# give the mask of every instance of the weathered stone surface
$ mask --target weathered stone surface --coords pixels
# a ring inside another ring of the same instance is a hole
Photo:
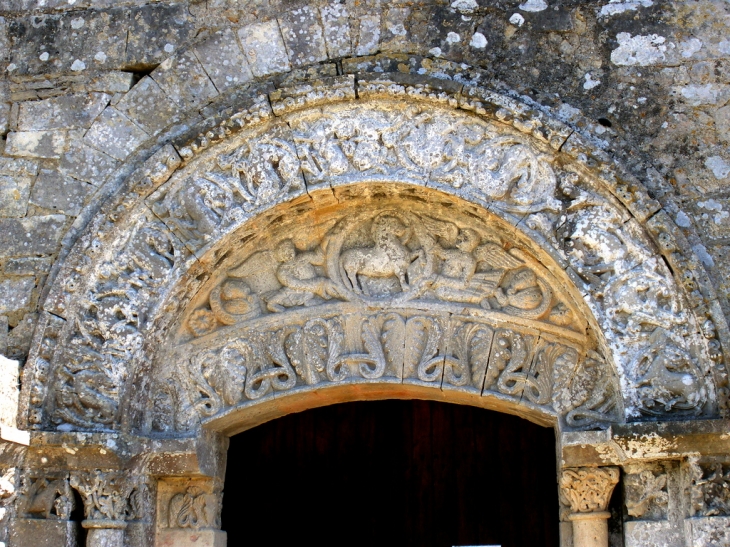
[[[1,100],[0,101],[0,134],[4,134],[8,131],[9,123],[10,108],[10,104]]]
[[[63,131],[31,131],[27,132],[12,132],[7,135],[7,140],[5,150],[6,155],[13,156],[37,158],[58,159],[66,149],[67,133]]]
[[[59,168],[60,173],[95,185],[99,185],[105,180],[108,175],[112,173],[117,166],[119,162],[110,156],[89,146],[82,141],[78,140],[74,140],[70,145],[68,151],[62,156]]]
[[[127,48],[127,32],[129,13],[126,9],[112,9],[101,11],[91,10],[79,13],[50,14],[39,17],[31,15],[14,18],[8,26],[8,35],[11,44],[8,71],[12,74],[67,72],[72,73],[86,73],[94,70],[120,67],[124,62],[124,55]]]
[[[0,280],[0,314],[6,314],[20,310],[26,310],[29,306],[31,302],[32,292],[35,287],[35,278],[31,277],[12,277]]]
[[[327,60],[327,52],[319,13],[317,9],[309,6],[304,6],[298,9],[288,12],[279,18],[279,24],[289,58],[293,67],[297,67]]]
[[[156,69],[152,72],[151,76],[167,95],[171,99],[180,106],[187,108],[199,105],[215,97],[218,92],[195,55],[193,51],[187,51],[167,59]]]
[[[147,131],[150,135],[154,135],[169,125],[179,120],[179,107],[162,90],[154,79],[145,75],[114,107],[124,114],[137,125]]]
[[[128,118],[112,107],[108,107],[91,127],[84,137],[84,141],[91,146],[118,160],[123,160],[143,142],[149,137],[148,133],[132,122]]]
[[[53,261],[47,257],[26,257],[24,258],[12,258],[6,260],[2,272],[7,275],[23,276],[47,274],[50,269]]]
[[[0,426],[5,426],[16,427],[17,421],[20,369],[18,361],[8,359],[0,354]]]
[[[30,203],[39,207],[72,216],[78,215],[88,198],[95,188],[90,184],[63,175],[59,172],[54,170],[41,170],[34,185],[30,199]]]
[[[716,516],[714,517],[694,518],[686,519],[685,523],[689,531],[689,538],[690,544],[694,547],[716,547],[730,542],[730,517],[726,516]]]
[[[0,219],[0,257],[25,256],[52,254],[58,250],[59,242],[63,234],[63,228],[66,218],[61,215],[47,215],[21,219]]]
[[[351,39],[349,13],[345,4],[335,3],[331,3],[320,8],[320,13],[324,31],[324,36],[327,52],[327,56],[331,59],[348,56],[352,54],[352,46]]]
[[[24,547],[28,545],[28,539],[33,538],[33,544],[39,547],[76,547],[78,534],[79,523],[67,520],[14,518],[11,522],[9,529],[9,542],[8,547]],[[103,547],[117,547],[110,545],[103,545]]]
[[[242,45],[244,53],[254,76],[260,77],[290,70],[291,66],[277,20],[272,20],[267,22],[248,25],[238,30],[238,35]]]
[[[158,543],[159,547],[226,547],[226,533],[218,530],[163,530],[158,533]]]
[[[88,128],[109,103],[111,96],[103,93],[94,93],[86,95],[71,95],[39,101],[29,101],[20,104],[18,113],[17,130],[22,131],[38,131],[58,129]]]
[[[380,13],[369,15],[364,15],[358,18],[359,25],[356,44],[354,48],[356,56],[371,55],[377,53],[379,48],[381,32],[381,22]]]
[[[31,186],[38,169],[37,163],[33,161],[20,159],[0,158],[0,217],[21,217],[25,215]]]
[[[130,23],[126,49],[126,64],[130,66],[149,67],[160,63],[189,41],[195,32],[194,23],[186,4],[150,4],[145,6],[132,9],[129,15]]]
[[[229,28],[216,33],[195,48],[197,57],[218,91],[222,92],[227,89],[245,83],[254,77],[234,34]]]
[[[29,350],[34,330],[37,320],[37,314],[25,314],[19,322],[13,317],[11,323],[13,327],[8,334],[6,354],[10,359],[25,361]]]

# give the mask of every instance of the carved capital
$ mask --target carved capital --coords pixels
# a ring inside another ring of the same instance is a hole
[[[83,500],[86,520],[81,524],[86,528],[122,528],[126,527],[125,519],[127,512],[130,495],[135,485],[129,480],[126,473],[122,471],[103,471],[97,470],[81,472],[71,476],[71,486],[81,494]]]
[[[18,516],[22,518],[68,520],[74,507],[74,500],[69,481],[68,473],[62,472],[49,472],[41,473],[25,471],[22,475],[17,495],[16,507]]]
[[[607,518],[606,510],[612,493],[619,479],[619,468],[605,467],[603,468],[576,468],[563,470],[560,479],[560,496],[563,503],[570,506],[572,512],[571,519],[590,518],[588,514],[596,514],[592,517]]]

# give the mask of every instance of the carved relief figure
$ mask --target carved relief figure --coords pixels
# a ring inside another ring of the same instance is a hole
[[[317,302],[317,297],[323,300],[329,300],[333,298],[344,298],[341,290],[328,278],[320,274],[320,268],[324,265],[325,257],[323,249],[319,248],[312,251],[300,252],[291,240],[283,240],[275,250],[275,257],[279,264],[276,274],[277,279],[283,287],[271,294],[264,297],[267,302],[267,308],[273,312],[282,312],[286,307],[301,306],[311,306]]]
[[[33,477],[23,476],[18,499],[18,514],[27,518],[60,519],[65,520],[69,519],[74,506],[73,495],[69,485],[67,477],[50,478],[46,477]]]
[[[398,280],[400,292],[407,291],[409,287],[408,271],[412,263],[417,259],[426,257],[422,250],[412,251],[406,246],[406,242],[410,239],[412,232],[407,225],[397,214],[386,212],[377,216],[372,222],[371,235],[375,246],[352,248],[341,253],[340,264],[353,291],[370,296],[370,290],[367,284],[363,284],[359,276],[365,276],[379,278],[395,276]]]
[[[689,461],[691,512],[697,516],[730,516],[730,466],[717,462],[699,463],[695,461]]]

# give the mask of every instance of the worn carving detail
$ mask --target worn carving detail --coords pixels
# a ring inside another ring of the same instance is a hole
[[[27,518],[57,519],[68,520],[74,507],[74,498],[69,483],[68,474],[34,476],[29,474],[24,474],[21,480],[21,487],[17,497],[17,511],[19,516]]]
[[[189,486],[185,492],[174,495],[170,501],[168,514],[169,518],[168,526],[171,528],[190,528],[194,529],[209,528],[217,528],[221,525],[215,522],[215,509],[209,507],[209,495],[205,494],[201,488],[196,486]]]
[[[606,511],[614,488],[619,479],[619,469],[610,467],[600,468],[580,468],[563,470],[560,477],[560,496],[563,503],[570,506],[572,513],[589,513]]]
[[[689,490],[692,514],[698,516],[730,516],[730,466],[719,462],[709,463],[699,463],[695,461],[689,461]]]
[[[669,495],[667,489],[667,474],[660,468],[647,468],[635,473],[626,473],[623,478],[625,497],[625,503],[628,514],[632,517],[647,520],[667,518],[667,512]]]
[[[126,473],[121,471],[104,471],[96,470],[71,474],[70,485],[79,492],[83,500],[85,517],[89,521],[106,521],[123,522],[128,512],[128,506],[130,495],[135,486],[127,477]]]

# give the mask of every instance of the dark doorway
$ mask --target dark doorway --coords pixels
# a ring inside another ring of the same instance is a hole
[[[558,547],[558,507],[554,432],[516,417],[471,407],[424,401],[390,401],[339,404],[286,416],[233,437],[229,448],[221,527],[228,532],[228,547],[306,545],[347,547],[356,546],[406,546],[501,545],[505,547]]]

